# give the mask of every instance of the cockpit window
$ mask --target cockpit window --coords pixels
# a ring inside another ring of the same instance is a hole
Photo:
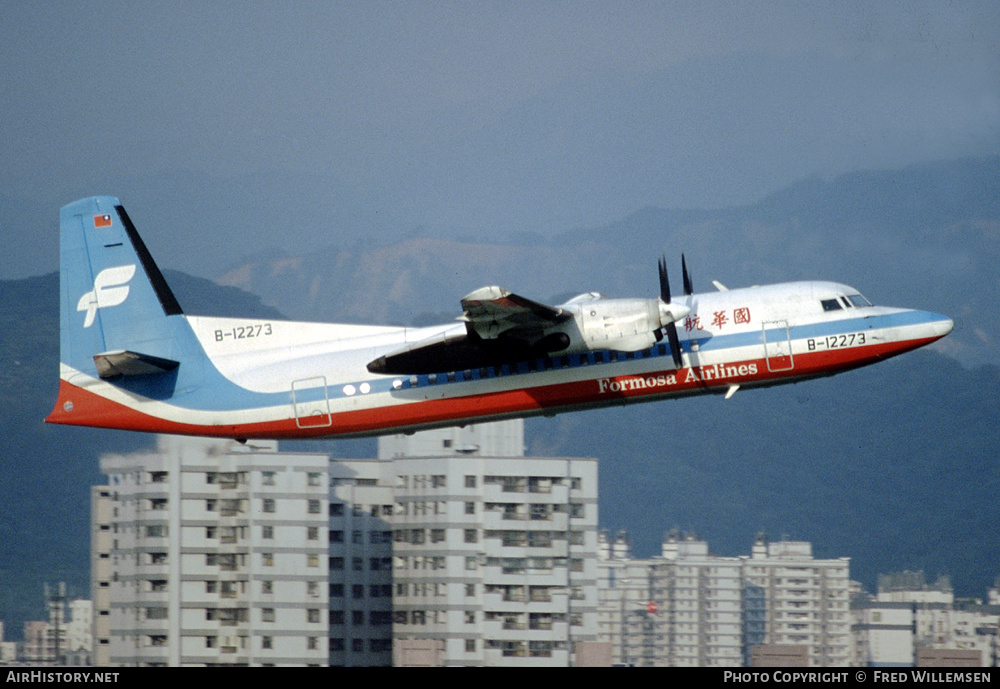
[[[860,307],[873,306],[866,298],[859,294],[853,294],[855,295],[850,295],[846,298],[856,307]]]
[[[829,299],[827,300],[822,300],[821,303],[823,310],[827,312],[831,311],[840,310],[842,307],[837,299]]]

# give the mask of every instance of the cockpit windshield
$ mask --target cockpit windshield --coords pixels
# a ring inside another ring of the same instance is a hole
[[[821,300],[821,306],[825,312],[853,308],[870,307],[872,305],[866,298],[859,294],[852,294],[854,295],[841,296],[829,299]]]

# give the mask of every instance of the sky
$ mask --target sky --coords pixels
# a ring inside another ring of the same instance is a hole
[[[645,207],[716,208],[752,202],[799,179],[1000,152],[1000,3],[992,2],[167,2],[58,2],[6,0],[0,30],[0,229],[8,248],[0,258],[0,280],[56,270],[58,207],[94,193],[117,195],[133,214],[174,226],[188,216],[207,218],[202,233],[230,221],[241,229],[241,244],[223,233],[229,254],[256,246],[307,247],[313,242],[392,241],[415,232],[502,239],[525,232],[548,236],[576,228],[598,227]],[[220,254],[207,250],[171,255],[166,265],[209,277],[219,268]]]

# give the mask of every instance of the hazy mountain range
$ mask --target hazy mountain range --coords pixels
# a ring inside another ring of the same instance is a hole
[[[684,250],[700,291],[714,279],[733,286],[818,277],[851,283],[877,303],[923,308],[954,316],[958,327],[940,346],[834,378],[760,391],[741,391],[730,400],[703,398],[573,414],[528,422],[528,448],[535,454],[599,457],[601,528],[630,530],[637,555],[655,554],[664,531],[675,527],[698,531],[716,554],[746,554],[757,531],[813,541],[817,557],[851,556],[851,574],[872,588],[876,573],[904,569],[951,574],[959,594],[981,596],[1000,572],[999,464],[995,453],[1000,437],[1000,371],[995,365],[1000,274],[1000,157],[926,165],[900,171],[859,173],[828,181],[810,179],[750,206],[715,211],[646,209],[607,227],[582,230],[551,240],[528,236],[495,243],[422,235],[384,246],[297,247],[233,259],[214,276],[229,287],[168,271],[167,277],[186,312],[276,317],[276,310],[298,319],[409,323],[455,317],[459,298],[480,285],[499,284],[540,300],[557,301],[576,292],[598,290],[614,296],[656,293],[655,258],[667,250],[679,289],[679,251]],[[97,456],[146,447],[153,439],[137,434],[46,426],[42,421],[56,396],[58,364],[58,278],[54,275],[0,282],[0,404],[0,455],[4,464],[0,524],[0,615],[16,636],[22,618],[41,615],[41,581],[67,580],[79,595],[87,595],[89,486],[100,481]],[[372,455],[372,440],[323,444],[336,457]],[[178,228],[170,244],[198,243],[194,228]],[[146,239],[164,268],[171,264],[156,253],[157,238]]]
[[[861,172],[830,180],[808,179],[752,205],[721,210],[688,211],[647,208],[608,226],[567,233],[550,240],[530,235],[502,241],[417,235],[386,246],[369,246],[358,240],[347,246],[290,246],[237,258],[210,278],[255,293],[293,319],[410,324],[418,315],[458,316],[458,299],[478,287],[494,283],[539,300],[555,301],[577,293],[596,290],[613,297],[656,294],[656,259],[665,252],[678,290],[681,252],[685,252],[698,290],[712,290],[711,279],[733,287],[803,279],[827,279],[854,285],[875,303],[926,309],[950,315],[957,320],[956,332],[940,345],[967,364],[995,362],[1000,333],[1000,157],[913,166],[899,171]],[[197,247],[206,241],[179,227],[169,244]]]

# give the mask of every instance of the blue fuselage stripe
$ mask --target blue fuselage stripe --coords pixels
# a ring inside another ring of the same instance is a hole
[[[328,399],[332,402],[352,397],[344,391],[352,386],[356,393],[363,383],[370,388],[362,397],[428,386],[450,385],[511,377],[535,371],[555,371],[623,363],[670,356],[668,348],[661,343],[647,350],[631,353],[603,350],[536,360],[533,365],[526,362],[501,366],[501,375],[495,375],[493,367],[463,372],[410,376],[373,377],[347,383],[295,390],[294,402],[301,404]],[[292,390],[277,392],[252,392],[230,381],[206,357],[203,384],[186,393],[179,391],[171,398],[170,404],[193,411],[233,411],[245,409],[291,405],[293,401]],[[942,317],[927,312],[907,310],[893,313],[813,322],[788,327],[788,338],[794,341],[845,333],[907,326],[934,322]],[[688,354],[696,344],[699,353],[763,346],[764,332],[758,328],[742,332],[699,337],[681,332],[681,348]],[[785,328],[768,328],[766,333],[768,341],[786,341]],[[143,396],[142,387],[126,384],[120,386]],[[159,395],[147,395],[155,399]]]

